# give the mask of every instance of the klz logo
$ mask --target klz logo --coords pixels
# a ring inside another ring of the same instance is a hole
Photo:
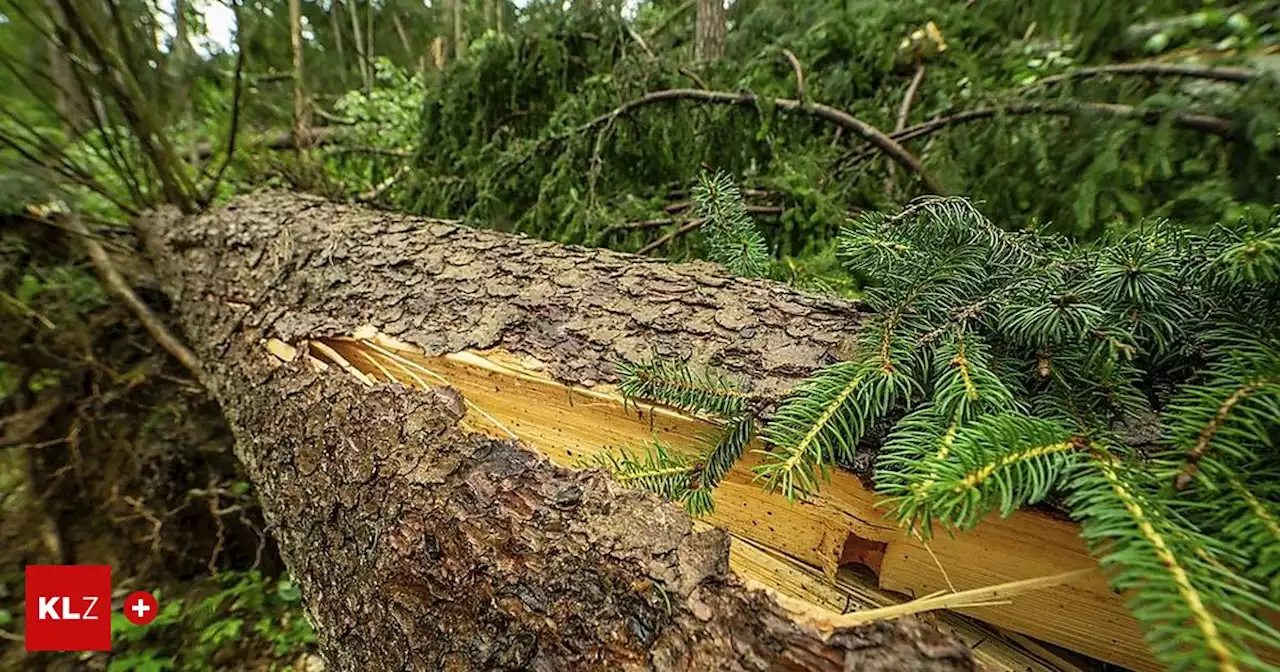
[[[28,565],[26,569],[26,628],[25,647],[27,651],[52,651],[111,650],[110,617],[110,596],[111,588],[110,567],[105,565]]]

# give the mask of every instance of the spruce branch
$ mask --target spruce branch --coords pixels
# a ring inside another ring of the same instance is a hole
[[[742,388],[741,384],[715,371],[695,371],[685,364],[663,360],[656,360],[650,363],[621,362],[615,366],[620,379],[619,390],[626,398],[652,401],[691,412],[706,413],[728,418],[740,416],[752,396]]]
[[[1131,611],[1145,625],[1147,640],[1157,658],[1176,669],[1265,669],[1251,647],[1274,647],[1280,643],[1280,634],[1262,620],[1264,613],[1277,607],[1260,585],[1233,573],[1212,556],[1217,544],[1168,515],[1139,472],[1122,467],[1106,448],[1099,450],[1074,481],[1075,491],[1070,500],[1075,515],[1082,519],[1082,534],[1100,556],[1100,563],[1112,572],[1112,586],[1126,594]]]
[[[656,493],[668,499],[679,501],[684,499],[692,489],[692,479],[698,468],[696,462],[683,454],[669,449],[666,445],[655,439],[648,445],[638,449],[623,447],[615,451],[603,451],[582,462],[583,466],[605,468],[619,483]]]
[[[699,183],[693,188],[693,200],[699,216],[705,220],[702,228],[708,247],[710,259],[723,265],[733,274],[750,277],[763,277],[768,273],[771,259],[766,242],[747,212],[741,193],[727,174],[719,172],[709,177],[704,171],[699,177]]]
[[[753,471],[766,487],[793,499],[811,492],[834,462],[850,459],[873,423],[897,416],[876,457],[876,485],[890,516],[912,535],[929,538],[937,524],[949,532],[968,530],[992,513],[1007,514],[1060,492],[1095,553],[1143,626],[1158,660],[1174,669],[1239,669],[1265,667],[1258,652],[1280,648],[1280,634],[1270,619],[1280,595],[1280,370],[1280,234],[1241,226],[1218,226],[1201,236],[1160,221],[1092,243],[1079,243],[1041,231],[1010,235],[996,227],[963,198],[919,198],[897,214],[861,213],[841,231],[836,255],[850,273],[867,278],[864,301],[875,313],[860,324],[846,361],[824,367],[796,386],[761,430],[763,461]],[[712,486],[727,473],[750,438],[752,406],[715,384],[695,379],[677,366],[656,376],[635,375],[632,386],[720,416],[724,431],[711,438],[698,466],[667,465],[688,476],[689,489],[674,493],[690,511],[710,511]]]
[[[891,497],[884,503],[891,507],[889,514],[907,529],[917,531],[926,539],[931,536],[934,522],[954,530],[969,530],[994,509],[1006,517],[1021,506],[1042,500],[1049,492],[1062,486],[1084,453],[1085,443],[1057,422],[1015,413],[1001,413],[983,417],[967,425],[962,425],[946,445],[948,449],[924,461],[920,468],[902,472],[904,452],[900,448],[877,463],[878,469],[900,473],[896,478],[883,478],[881,490]]]
[[[732,419],[727,423],[714,441],[708,443],[712,446],[702,458],[702,469],[699,475],[700,481],[698,485],[699,489],[711,489],[720,483],[733,467],[755,435],[756,431],[756,418],[747,412],[737,418]]]

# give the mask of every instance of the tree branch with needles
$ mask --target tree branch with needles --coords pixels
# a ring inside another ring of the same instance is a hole
[[[1107,116],[1138,121],[1148,125],[1155,125],[1167,120],[1175,128],[1195,131],[1217,136],[1229,141],[1238,141],[1243,137],[1239,128],[1230,120],[1210,115],[1173,110],[1146,108],[1110,103],[1078,102],[1030,102],[990,106],[938,117],[891,134],[887,138],[898,144],[928,136],[946,128],[970,122],[1002,116],[1050,115],[1071,117],[1092,115]],[[842,170],[874,157],[874,152],[861,149],[847,153],[839,161]]]
[[[553,141],[589,131],[600,125],[609,123],[637,109],[659,103],[685,100],[713,104],[743,106],[764,104],[773,106],[786,113],[803,113],[848,131],[870,143],[876,150],[885,154],[912,173],[919,176],[926,190],[932,193],[942,193],[943,189],[919,160],[898,142],[867,122],[860,120],[846,112],[823,104],[807,103],[792,99],[776,99],[745,92],[730,92],[689,89],[669,89],[650,93],[628,102],[580,126],[547,139]]]

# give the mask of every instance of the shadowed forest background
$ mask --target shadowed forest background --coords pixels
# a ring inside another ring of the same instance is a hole
[[[1045,229],[1089,242],[1165,218],[1196,232],[1224,223],[1266,227],[1280,198],[1280,3],[1185,0],[947,0],[745,0],[509,2],[502,0],[256,0],[217,2],[122,0],[0,0],[0,470],[0,669],[318,669],[310,628],[232,451],[232,437],[217,406],[101,276],[94,250],[109,256],[127,286],[164,322],[166,301],[138,256],[132,217],[163,204],[191,212],[258,189],[285,188],[560,242],[688,261],[708,256],[691,192],[702,171],[724,171],[738,186],[772,257],[767,275],[807,290],[859,297],[864,283],[837,264],[836,235],[851,215],[899,207],[928,192],[970,196],[984,215],[1004,230]],[[23,564],[110,563],[118,589],[160,589],[164,613],[147,629],[121,625],[113,654],[23,655],[21,636]]]

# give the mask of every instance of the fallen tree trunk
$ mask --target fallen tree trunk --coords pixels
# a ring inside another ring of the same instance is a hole
[[[628,272],[621,256],[577,251],[449,226],[423,226],[411,219],[326,205],[312,199],[276,194],[241,200],[218,213],[187,220],[174,216],[152,221],[150,250],[190,338],[207,367],[206,383],[220,401],[236,433],[239,456],[248,468],[284,557],[303,592],[323,650],[336,669],[622,669],[967,670],[974,666],[967,648],[911,618],[825,633],[797,622],[768,593],[747,588],[728,571],[728,537],[721,531],[696,532],[684,512],[648,494],[622,489],[598,471],[572,472],[555,466],[516,441],[496,439],[460,426],[465,409],[457,393],[362,387],[354,378],[316,373],[300,358],[279,367],[258,342],[265,335],[297,340],[374,323],[439,352],[506,341],[542,353],[579,351],[566,361],[565,374],[577,380],[607,376],[607,357],[622,337],[600,333],[598,344],[576,343],[563,320],[573,314],[556,308],[557,283],[586,301],[605,298],[600,271]],[[483,299],[519,295],[541,304],[545,321],[521,323],[510,303]],[[418,286],[432,269],[460,281],[451,288]],[[847,317],[798,303],[795,308],[829,323]],[[634,290],[659,290],[668,280],[634,275]],[[374,289],[376,274],[405,292],[396,296]],[[498,253],[490,264],[475,264],[486,251]],[[539,254],[560,273],[533,263]],[[636,309],[651,297],[636,296]]]
[[[608,388],[615,361],[676,357],[733,370],[763,390],[782,391],[816,367],[839,358],[842,343],[861,321],[856,305],[801,294],[767,281],[728,278],[709,265],[678,266],[600,250],[574,248],[273,192],[239,199],[221,210],[192,219],[167,211],[142,222],[149,253],[206,372],[204,381],[224,408],[284,558],[301,587],[324,652],[338,669],[616,669],[970,669],[974,661],[965,647],[912,618],[832,630],[829,615],[780,605],[750,580],[830,609],[826,585],[769,568],[757,545],[835,574],[842,560],[857,556],[879,573],[881,586],[922,596],[953,582],[961,590],[1091,567],[1092,573],[1067,585],[1015,598],[1012,605],[967,610],[984,620],[1132,667],[1151,668],[1135,625],[1066,521],[1026,512],[926,549],[912,542],[875,512],[873,495],[852,474],[837,473],[816,499],[793,505],[760,490],[742,464],[716,492],[718,511],[706,521],[749,542],[732,542],[720,531],[702,532],[675,506],[621,488],[597,471],[566,471],[538,454],[567,466],[597,450],[658,434],[678,449],[692,447],[706,423],[667,410],[627,408]],[[849,550],[876,545],[882,562]]]

